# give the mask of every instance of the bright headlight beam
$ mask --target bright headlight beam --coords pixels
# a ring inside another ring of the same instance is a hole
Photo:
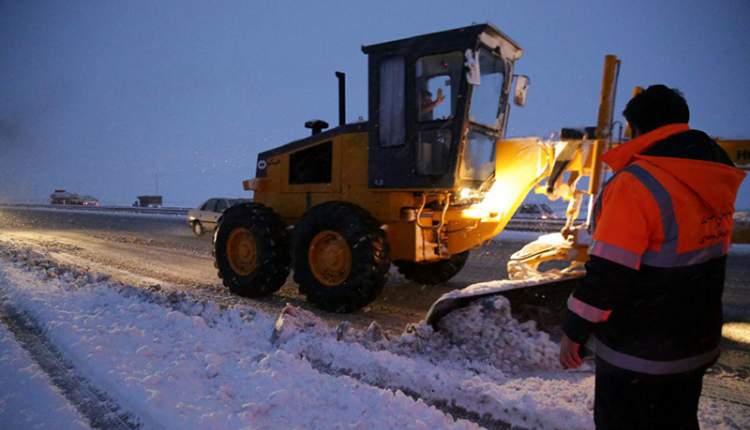
[[[465,200],[470,198],[473,196],[474,192],[472,189],[468,188],[462,188],[459,193],[459,196],[460,200]]]

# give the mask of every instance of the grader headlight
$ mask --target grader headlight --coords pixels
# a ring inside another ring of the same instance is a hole
[[[483,219],[495,219],[512,216],[511,211],[515,205],[516,201],[516,190],[520,185],[515,183],[512,178],[504,177],[496,177],[491,187],[482,197],[481,201],[462,211],[464,217],[468,218]]]
[[[458,202],[464,204],[480,201],[482,197],[481,193],[477,190],[469,188],[461,188],[458,194]]]

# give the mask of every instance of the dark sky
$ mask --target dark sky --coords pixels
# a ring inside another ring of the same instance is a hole
[[[155,193],[156,177],[166,205],[194,205],[212,195],[242,196],[241,179],[252,177],[257,153],[309,134],[302,123],[315,117],[336,123],[337,101],[334,69],[348,72],[348,120],[366,116],[366,58],[359,49],[362,45],[489,21],[516,40],[526,50],[516,69],[532,78],[528,105],[511,113],[509,135],[546,135],[564,126],[594,125],[604,54],[614,53],[622,59],[617,112],[623,108],[634,85],[661,83],[682,89],[692,108],[691,125],[717,136],[750,138],[750,2],[746,1],[378,1],[304,2],[268,1],[9,1],[0,0],[0,200],[44,201],[55,187],[97,196],[106,204],[129,204],[139,194]],[[744,184],[737,207],[750,208],[750,186]]]

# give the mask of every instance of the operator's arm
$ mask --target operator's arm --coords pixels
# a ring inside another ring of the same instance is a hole
[[[426,97],[426,100],[422,103],[421,110],[422,113],[430,112],[444,101],[445,97],[442,88],[438,88],[437,93],[436,99],[433,101],[430,96]]]
[[[660,221],[656,218],[659,213],[657,204],[648,190],[635,178],[627,172],[623,172],[612,179],[604,191],[600,210],[596,217],[593,241],[589,251],[590,259],[586,266],[586,275],[577,289],[568,300],[568,309],[563,326],[563,330],[568,338],[578,344],[584,343],[597,324],[605,323],[613,312],[617,312],[619,305],[627,299],[638,274],[642,254],[647,250],[655,226]]]

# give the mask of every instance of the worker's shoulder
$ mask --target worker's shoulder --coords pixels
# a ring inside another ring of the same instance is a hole
[[[619,200],[631,204],[635,203],[644,198],[649,194],[648,187],[644,183],[642,175],[639,173],[645,170],[640,161],[636,160],[627,167],[615,173],[607,182],[604,192],[604,196],[605,200]]]
[[[642,155],[662,157],[680,158],[716,162],[734,166],[725,150],[718,145],[715,141],[704,132],[699,130],[689,130],[668,137],[658,142],[645,151]]]

